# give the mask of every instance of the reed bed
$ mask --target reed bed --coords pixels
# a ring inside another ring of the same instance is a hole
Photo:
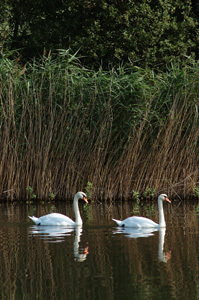
[[[106,72],[100,69],[96,71],[89,70],[79,64],[78,59],[67,51],[60,51],[60,55],[55,58],[51,55],[45,56],[39,62],[34,61],[22,67],[18,62],[5,57],[1,59],[0,66],[0,135],[1,139],[0,148],[0,199],[25,200],[32,198],[43,199],[69,199],[79,190],[85,190],[89,187],[93,199],[128,199],[134,197],[135,193],[141,195],[147,191],[153,190],[158,193],[163,191],[172,195],[189,196],[194,194],[194,188],[198,186],[199,138],[198,113],[199,79],[198,74],[199,68],[197,64],[187,65],[183,67],[173,66],[167,72],[156,74],[152,71],[133,67],[129,69],[119,67]]]

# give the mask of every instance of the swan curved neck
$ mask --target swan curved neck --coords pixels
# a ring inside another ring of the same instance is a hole
[[[73,202],[75,215],[75,224],[78,225],[82,225],[82,220],[80,214],[78,203],[79,198],[75,195]]]
[[[159,215],[159,227],[166,227],[165,219],[164,216],[163,205],[163,201],[160,199],[158,199],[158,203]]]

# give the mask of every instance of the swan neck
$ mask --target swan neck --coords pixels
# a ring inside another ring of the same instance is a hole
[[[82,225],[82,220],[80,214],[78,203],[79,198],[75,195],[73,202],[74,206],[75,218],[75,224],[78,225]]]
[[[159,227],[165,227],[166,225],[164,216],[163,205],[163,201],[160,199],[158,199],[158,203],[159,215]]]

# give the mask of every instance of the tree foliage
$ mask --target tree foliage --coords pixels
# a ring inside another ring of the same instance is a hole
[[[54,0],[43,1],[39,0],[1,0],[1,12],[0,41],[3,51],[18,49],[25,59],[29,59],[36,56],[40,56],[44,49],[55,52],[58,49],[71,49],[73,53],[79,50],[79,55],[82,56],[85,64],[94,66],[116,64],[120,62],[131,63],[144,67],[145,65],[159,67],[174,60],[183,60],[185,56],[192,56],[197,59],[199,55],[199,23],[198,19],[199,5],[191,0],[148,0],[136,1],[128,0],[124,1],[112,0],[101,0],[97,1],[87,0],[76,1],[72,0],[68,1]]]

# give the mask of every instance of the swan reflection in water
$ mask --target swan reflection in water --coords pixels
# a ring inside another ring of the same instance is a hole
[[[88,251],[88,246],[84,248],[83,249],[83,253],[81,252],[79,248],[79,244],[81,239],[80,238],[82,232],[82,228],[79,226],[77,226],[75,230],[76,231],[74,243],[74,256],[76,261],[81,262],[85,261],[87,256],[89,252]]]
[[[158,257],[159,261],[167,263],[167,262],[171,257],[171,251],[168,251],[164,252],[164,242],[165,238],[166,228],[160,228],[159,231],[159,244]]]
[[[164,252],[164,244],[166,229],[165,227],[161,228],[143,228],[123,227],[119,227],[112,233],[116,234],[119,233],[123,233],[126,237],[130,238],[134,238],[145,237],[153,236],[155,231],[159,231],[159,242],[158,257],[159,261],[167,263],[167,262],[171,257],[171,253],[170,251]]]
[[[50,243],[55,243],[62,242],[64,241],[66,236],[70,236],[74,230],[75,230],[74,251],[74,256],[75,260],[79,262],[83,262],[86,258],[89,252],[88,251],[88,246],[81,248],[79,246],[81,239],[82,232],[83,230],[81,226],[76,226],[76,228],[67,228],[63,226],[39,226],[35,225],[30,227],[30,233],[34,236],[38,236],[42,239]]]
[[[153,232],[158,231],[158,228],[147,228],[139,227],[141,228],[127,227],[119,227],[113,232],[116,233],[122,233],[126,236],[130,238],[131,238],[148,237],[154,235]]]

